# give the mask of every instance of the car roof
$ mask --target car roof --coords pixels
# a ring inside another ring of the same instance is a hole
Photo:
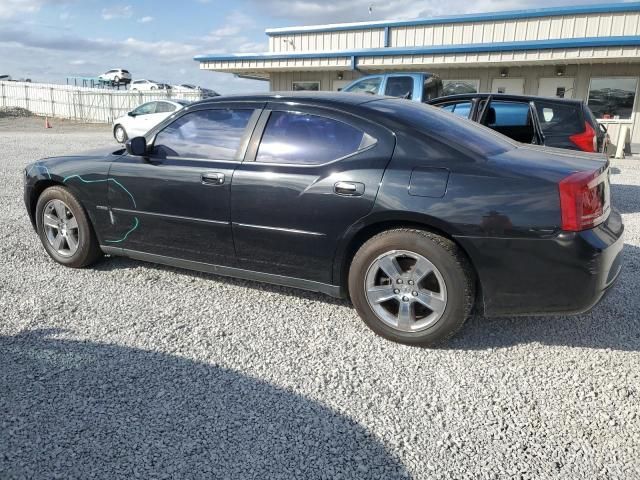
[[[275,102],[281,103],[301,101],[320,104],[329,104],[358,105],[384,98],[393,98],[369,94],[357,93],[318,91],[294,92],[286,91],[288,92],[273,92],[254,94],[246,94],[224,95],[206,99],[193,103],[192,105],[212,104],[225,102],[236,101]]]
[[[449,95],[433,99],[426,103],[433,104],[447,101],[466,100],[476,98],[486,98],[490,96],[494,99],[523,101],[540,100],[550,101],[560,103],[565,103],[580,104],[584,103],[582,100],[553,97],[547,97],[528,95],[505,94],[497,93],[470,93],[466,94],[461,94]]]

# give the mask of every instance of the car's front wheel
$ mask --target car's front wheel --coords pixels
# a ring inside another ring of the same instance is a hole
[[[464,254],[453,241],[427,231],[412,229],[396,229],[380,233],[366,242],[355,255],[349,273],[349,290],[352,302],[361,317],[374,332],[390,340],[411,345],[429,346],[440,343],[452,336],[460,329],[471,312],[474,298],[474,274]]]
[[[61,186],[54,186],[46,189],[39,197],[36,208],[36,223],[39,236],[46,251],[55,261],[69,267],[78,268],[87,266],[95,262],[102,254],[95,234],[84,209],[72,193],[67,189]]]
[[[117,125],[114,129],[114,137],[118,143],[125,143],[128,138],[127,132],[126,131],[122,125]]]

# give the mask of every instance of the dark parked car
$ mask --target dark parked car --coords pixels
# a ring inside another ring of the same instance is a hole
[[[358,94],[312,93],[219,97],[188,105],[143,136],[130,139],[125,150],[106,150],[42,160],[26,167],[24,197],[28,212],[48,254],[64,266],[83,267],[94,263],[103,253],[310,290],[351,299],[361,317],[377,334],[402,343],[426,345],[444,340],[458,330],[474,308],[488,315],[583,312],[594,306],[619,276],[623,229],[621,217],[610,205],[609,164],[602,156],[520,145],[493,131],[421,103]]]
[[[432,100],[427,103],[482,124],[519,142],[592,152],[606,152],[609,139],[605,127],[599,124],[585,102],[579,100],[503,94],[476,93],[447,96]]]

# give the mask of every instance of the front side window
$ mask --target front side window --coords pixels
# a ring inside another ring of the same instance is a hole
[[[633,112],[638,79],[636,78],[625,78],[604,77],[600,78],[591,78],[588,101],[588,105],[597,118],[602,119],[630,119]]]
[[[385,95],[396,97],[409,99],[412,97],[413,87],[414,82],[412,77],[408,76],[392,76],[387,79],[385,91]]]
[[[364,143],[371,145],[376,141],[358,129],[340,121],[324,117],[293,112],[273,111],[270,116],[263,135],[257,154],[256,161],[261,162],[291,164],[316,165],[329,162],[353,153],[359,150]]]
[[[314,81],[294,81],[292,84],[293,91],[320,91],[320,82]]]
[[[175,111],[176,107],[173,105],[169,103],[165,102],[158,102],[156,109],[156,113],[167,113]]]
[[[143,104],[132,111],[136,115],[143,115],[152,114],[156,112],[156,104],[159,102],[150,102]]]
[[[535,105],[538,117],[543,133],[548,134],[574,134],[584,131],[584,121],[581,115],[581,105],[572,103],[555,103],[536,100]]]
[[[377,94],[379,90],[382,79],[382,77],[371,77],[359,81],[345,88],[343,91],[348,92]]]
[[[234,160],[242,138],[253,111],[252,109],[213,109],[211,110],[203,110],[187,113],[170,124],[157,135],[154,144],[154,155],[161,158],[172,157],[179,157],[224,160]]]

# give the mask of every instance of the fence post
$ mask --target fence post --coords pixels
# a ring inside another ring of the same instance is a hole
[[[29,110],[29,102],[28,91],[28,87],[25,83],[24,87],[25,93],[25,109],[28,110]]]
[[[1,84],[2,88],[2,93],[3,107],[6,107],[6,99],[5,84],[3,83]]]
[[[51,111],[51,116],[54,117],[55,117],[54,96],[54,90],[52,86],[50,89]]]

